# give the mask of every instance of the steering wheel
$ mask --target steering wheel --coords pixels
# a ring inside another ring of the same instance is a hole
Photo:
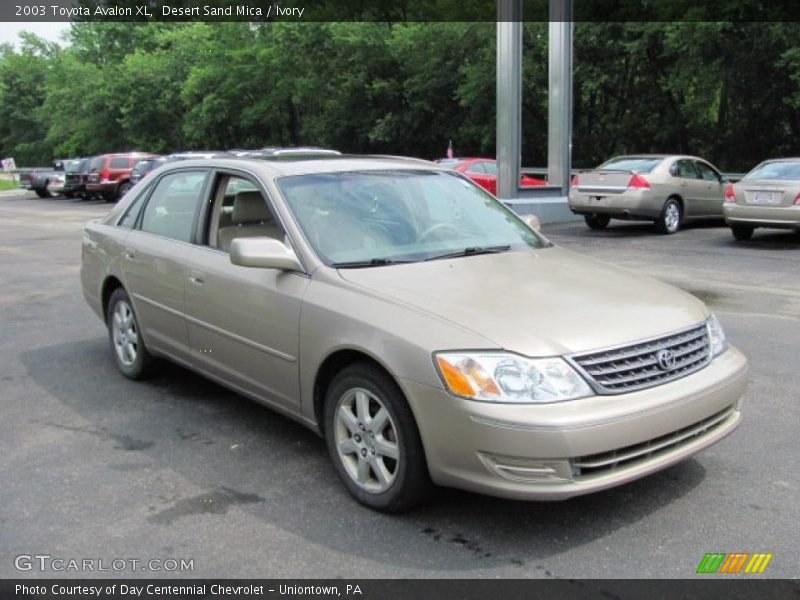
[[[429,237],[435,233],[447,231],[455,235],[451,237],[456,237],[461,234],[456,227],[450,223],[444,222],[437,223],[427,228],[418,236],[417,241],[420,242],[424,242]]]

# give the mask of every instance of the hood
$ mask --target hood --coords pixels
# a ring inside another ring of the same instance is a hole
[[[555,247],[545,249],[473,256],[383,267],[339,270],[341,277],[351,283],[383,296],[395,299],[454,323],[494,342],[498,347],[532,357],[560,355],[628,344],[643,339],[664,335],[702,322],[709,313],[703,303],[687,293],[649,277],[637,276],[616,267]],[[442,339],[440,350],[455,349]]]

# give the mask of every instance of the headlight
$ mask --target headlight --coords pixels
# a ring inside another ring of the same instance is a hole
[[[709,336],[711,356],[713,358],[724,352],[727,348],[726,336],[722,327],[716,316],[712,314],[707,320],[706,324]]]
[[[593,393],[585,381],[562,358],[529,359],[518,355],[503,353],[456,353],[446,352],[433,355],[440,374],[447,389],[454,395],[476,400],[509,403],[547,403],[574,399],[589,396]]]

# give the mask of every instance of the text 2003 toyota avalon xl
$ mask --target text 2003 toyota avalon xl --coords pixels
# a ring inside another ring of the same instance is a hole
[[[459,174],[417,160],[342,156],[277,160],[221,158],[168,164],[134,187],[106,218],[87,224],[83,237],[82,286],[88,303],[107,325],[115,362],[123,374],[135,380],[147,372],[154,357],[166,357],[297,420],[324,435],[333,463],[346,487],[357,500],[378,510],[399,511],[422,501],[433,483],[518,499],[563,499],[625,483],[686,458],[729,434],[740,422],[739,404],[745,384],[746,358],[727,342],[719,322],[700,301],[682,291],[555,247],[489,194]]]

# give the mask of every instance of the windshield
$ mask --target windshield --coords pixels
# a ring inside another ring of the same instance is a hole
[[[629,171],[636,173],[650,173],[664,159],[661,157],[617,157],[602,164],[598,169],[620,170]]]
[[[745,176],[742,180],[800,180],[800,161],[776,161],[763,163],[758,166]]]
[[[546,247],[550,243],[530,229],[511,211],[476,185],[451,172],[418,170],[370,171],[283,177],[277,183],[306,238],[322,261],[331,266],[366,266],[427,260],[448,256]]]

